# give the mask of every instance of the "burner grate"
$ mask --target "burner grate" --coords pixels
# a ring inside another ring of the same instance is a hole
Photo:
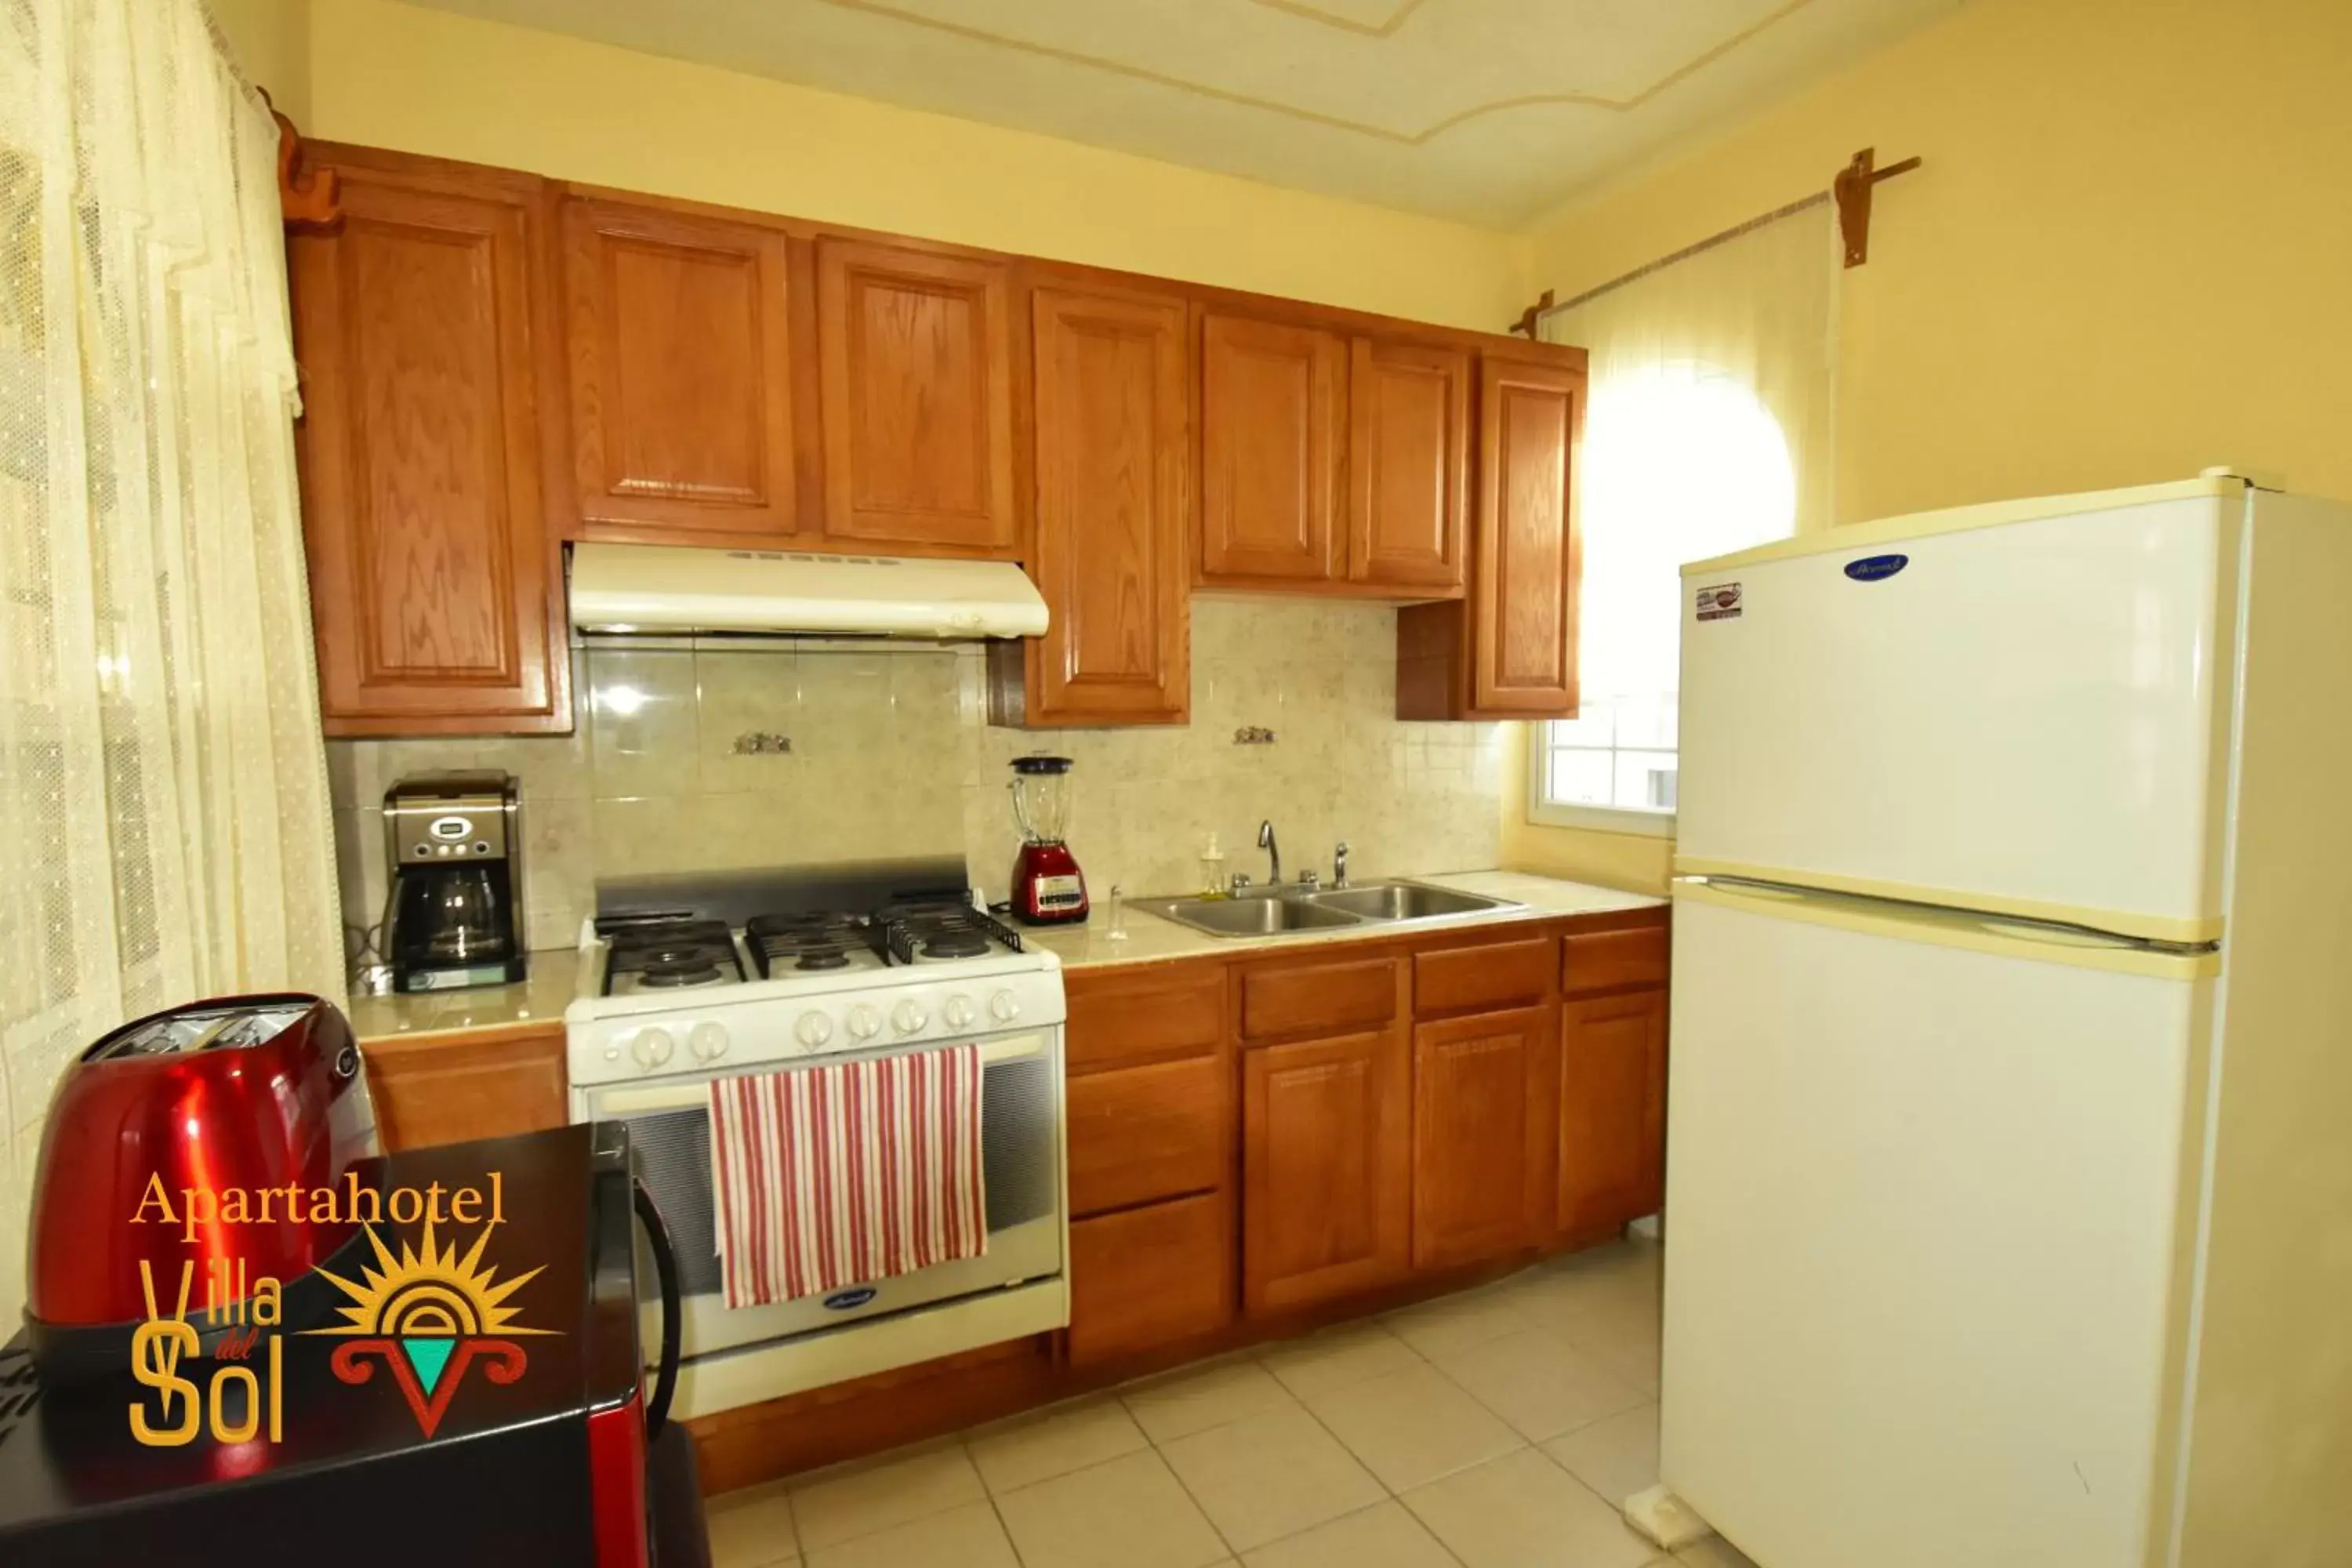
[[[1017,952],[1024,949],[1020,934],[985,912],[961,903],[903,905],[882,911],[884,940],[892,963],[911,965],[924,959],[940,960],[982,956],[993,942]]]
[[[744,978],[731,934],[723,921],[679,917],[651,917],[598,922],[598,931],[610,943],[604,989],[610,994],[623,980],[633,978],[645,989],[683,989]]]

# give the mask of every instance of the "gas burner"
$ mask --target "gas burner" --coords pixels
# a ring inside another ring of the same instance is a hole
[[[636,973],[642,984],[654,988],[683,988],[719,982],[723,977],[716,963],[691,959],[665,963],[649,963]]]
[[[724,921],[677,917],[642,918],[598,923],[598,931],[611,945],[604,989],[611,994],[640,990],[681,990],[740,981],[744,977],[732,936]]]
[[[851,960],[845,951],[836,946],[813,947],[802,952],[793,968],[803,971],[826,971],[847,967]]]
[[[954,930],[929,937],[920,947],[920,956],[927,959],[951,959],[979,956],[986,952],[989,944],[988,936],[976,930]]]

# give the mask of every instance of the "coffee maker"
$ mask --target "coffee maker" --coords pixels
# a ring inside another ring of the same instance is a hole
[[[518,783],[505,773],[487,772],[422,775],[399,781],[385,794],[383,817],[392,882],[382,946],[397,992],[431,991],[517,982],[526,975],[525,926],[520,901],[521,841]]]

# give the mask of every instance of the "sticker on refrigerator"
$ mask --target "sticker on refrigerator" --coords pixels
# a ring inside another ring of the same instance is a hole
[[[1700,587],[1696,590],[1695,604],[1696,617],[1700,622],[1717,621],[1740,617],[1742,613],[1743,591],[1741,583],[1734,582]]]

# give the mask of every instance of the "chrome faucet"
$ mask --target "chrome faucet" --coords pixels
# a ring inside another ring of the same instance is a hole
[[[1279,885],[1282,881],[1281,864],[1273,825],[1269,819],[1262,822],[1256,845],[1268,852],[1270,863],[1268,879],[1268,886]]]
[[[1348,865],[1350,847],[1344,839],[1338,842],[1333,855],[1333,875],[1331,886],[1336,889],[1349,888]]]

